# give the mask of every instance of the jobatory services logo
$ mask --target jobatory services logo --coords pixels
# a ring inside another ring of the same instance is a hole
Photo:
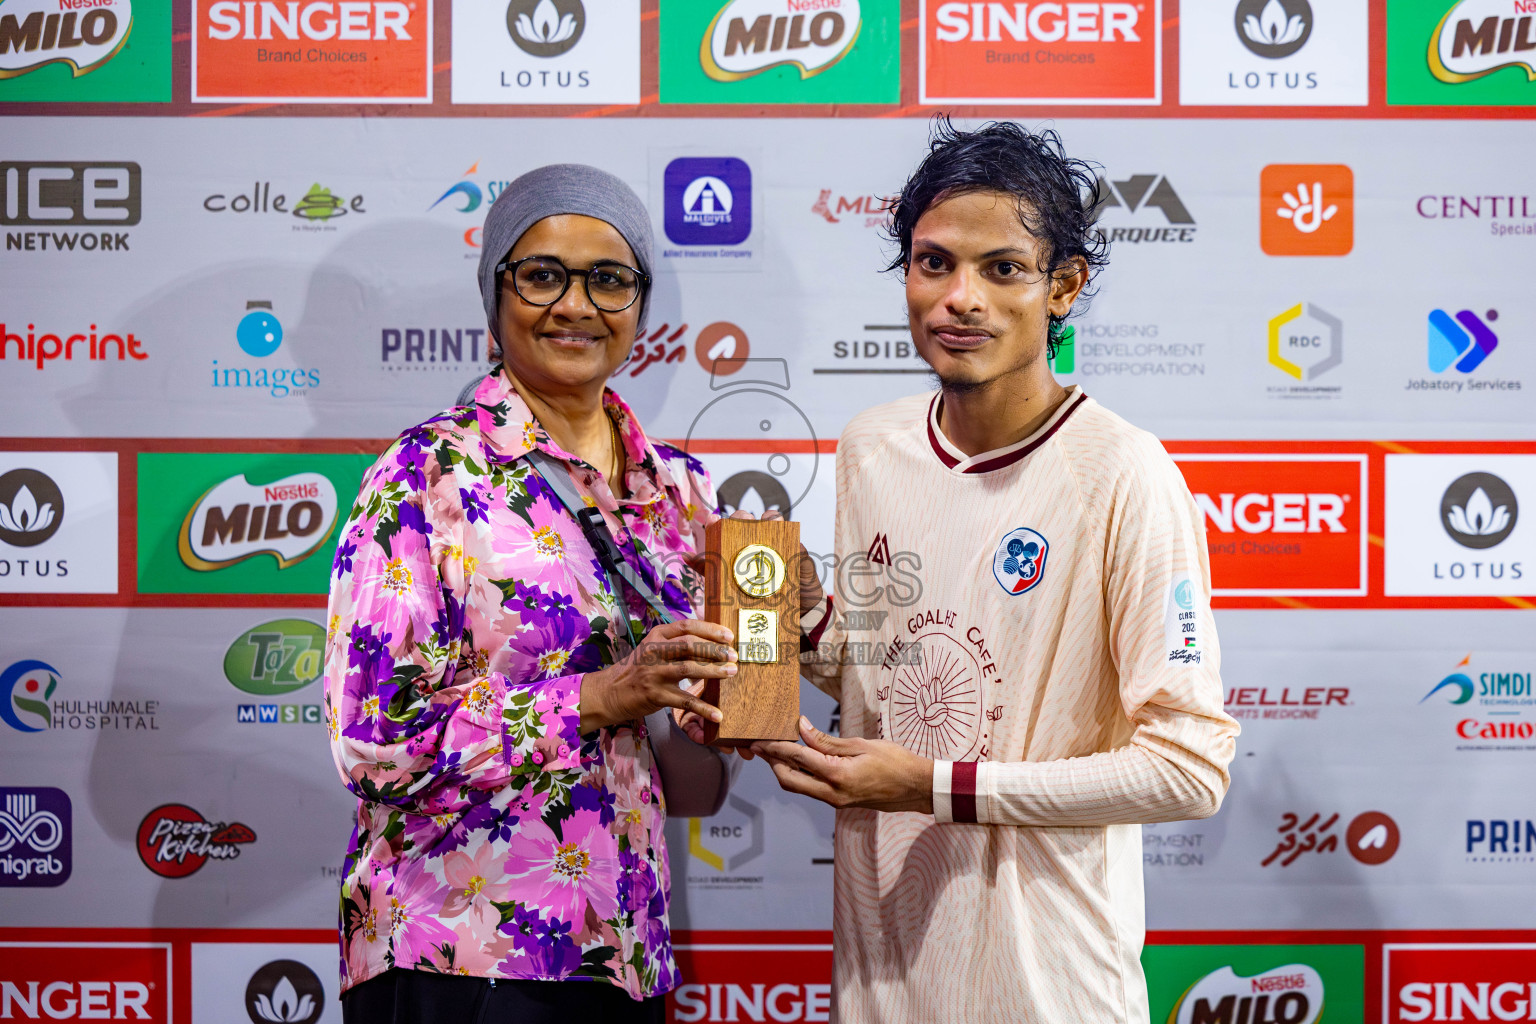
[[[1451,314],[1453,307],[1432,309],[1428,314],[1426,364],[1435,377],[1411,377],[1403,390],[1445,396],[1466,394],[1480,398],[1523,390],[1523,379],[1487,376],[1483,365],[1501,346],[1500,334],[1493,329],[1500,320],[1500,310],[1485,307],[1481,312],[1463,308]]]
[[[1186,105],[1219,105],[1302,106],[1365,105],[1368,101],[1369,43],[1369,5],[1367,0],[1331,0],[1317,5],[1306,0],[1181,0],[1179,23],[1181,53],[1199,58],[1180,61],[1180,102]]]
[[[1505,237],[1536,234],[1536,196],[1514,193],[1494,194],[1490,193],[1476,194],[1422,194],[1415,203],[1415,212],[1421,219],[1445,222],[1454,221],[1469,221],[1488,224],[1488,233],[1494,237]]]
[[[284,338],[283,325],[275,314],[270,300],[248,300],[233,332],[238,351],[251,359],[262,361],[252,365],[232,364],[227,355],[223,364],[216,358],[211,361],[210,387],[222,390],[259,390],[274,398],[305,397],[320,386],[320,370],[271,365],[266,361],[281,348]]]
[[[1303,301],[1269,319],[1267,345],[1268,361],[1271,366],[1298,381],[1306,382],[1305,386],[1269,387],[1271,397],[1290,399],[1337,398],[1342,390],[1339,386],[1325,387],[1312,386],[1310,382],[1341,365],[1343,358],[1343,324],[1339,318],[1311,302]]]
[[[1190,243],[1196,238],[1196,221],[1166,175],[1139,173],[1115,182],[1102,176],[1098,180],[1093,214],[1097,232],[1112,244],[1127,243]],[[1130,218],[1134,223],[1122,226],[1117,221]]]
[[[140,223],[142,208],[141,169],[137,163],[108,161],[80,162],[0,161],[0,222],[6,229],[6,252],[130,252],[131,232],[120,230]],[[45,228],[49,230],[13,231],[12,226]],[[91,228],[96,230],[60,230],[69,228]]]
[[[171,21],[169,4],[129,0],[7,0],[0,8],[0,101],[163,102],[171,100]]]
[[[0,542],[19,548],[30,548],[44,543],[56,534],[64,522],[65,506],[63,493],[55,482],[44,473],[28,468],[19,468],[0,474]]]
[[[317,1024],[323,1014],[326,1002],[324,987],[316,973],[307,965],[296,960],[282,959],[263,964],[251,977],[245,989],[245,1007],[252,1024]]]
[[[65,884],[72,872],[72,806],[68,794],[61,789],[49,787],[22,787],[0,786],[0,888],[53,887]]]
[[[15,452],[0,454],[0,593],[115,593],[117,569],[116,454],[87,452]]]
[[[23,659],[6,667],[0,675],[0,720],[20,733],[41,733],[50,731],[87,732],[124,731],[158,731],[159,699],[116,699],[94,700],[66,699],[60,688],[61,673],[50,664],[36,659]]]
[[[634,104],[639,102],[640,19],[639,0],[511,0],[504,4],[496,2],[453,5],[453,36],[452,97],[454,103],[527,104]]]
[[[919,95],[923,104],[967,103],[982,104],[1154,104],[1161,101],[1161,1],[1086,3],[972,3],[959,0],[921,0],[919,7]]]
[[[169,1024],[172,1001],[171,943],[60,941],[0,941],[0,1007],[14,1019],[33,1021],[46,1020],[77,1021],[103,1019]]]
[[[752,174],[747,162],[735,157],[683,157],[671,161],[666,167],[664,183],[665,206],[664,227],[668,240],[679,246],[735,246],[747,240],[752,230]]]
[[[1387,13],[1387,100],[1394,105],[1527,105],[1536,100],[1536,26],[1530,18],[1534,12],[1527,0],[1404,0],[1391,4]]]
[[[1536,948],[1529,944],[1469,943],[1386,944],[1382,947],[1384,1024],[1413,1024],[1436,1020],[1505,1021],[1528,1019],[1531,1006],[1536,1006]]]
[[[1385,594],[1392,596],[1480,595],[1489,596],[1519,596],[1532,591],[1524,573],[1527,560],[1536,557],[1536,534],[1521,522],[1519,494],[1536,493],[1536,455],[1449,455],[1393,454],[1386,457],[1386,521]]]
[[[1148,946],[1145,956],[1152,1020],[1176,1024],[1323,1024],[1329,1021],[1364,1019],[1364,947],[1359,945],[1168,945]]]
[[[194,102],[245,102],[319,103],[330,102],[423,103],[431,101],[432,0],[309,0],[305,3],[239,2],[232,0],[193,0],[192,98]]]
[[[155,808],[143,818],[137,832],[137,847],[141,862],[155,874],[168,878],[181,878],[196,873],[210,860],[231,860],[240,856],[242,846],[257,841],[257,834],[248,826],[239,822],[210,822],[198,811],[184,804],[168,803]]]
[[[900,55],[899,4],[888,0],[677,0],[662,7],[660,30],[660,96],[663,103],[891,103],[899,100]]]
[[[1353,248],[1354,221],[1353,216],[1354,186],[1352,169],[1345,165],[1276,165],[1264,167],[1260,179],[1260,239],[1262,251],[1273,256],[1346,256]]]

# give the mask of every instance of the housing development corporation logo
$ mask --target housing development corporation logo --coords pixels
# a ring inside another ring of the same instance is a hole
[[[1337,256],[1349,254],[1353,247],[1353,210],[1354,194],[1352,169],[1345,165],[1269,165],[1262,170],[1260,180],[1260,238],[1262,250],[1271,256]]]
[[[187,513],[177,540],[182,563],[195,571],[213,571],[262,554],[272,555],[279,568],[287,568],[311,556],[328,540],[338,521],[338,502],[335,486],[327,476],[317,472],[302,472],[265,484],[254,484],[243,474],[225,479],[204,493]]]
[[[736,245],[748,239],[752,229],[752,174],[747,162],[734,157],[683,157],[671,161],[666,167],[664,181],[664,227],[668,239],[678,245],[698,246],[713,245]]]
[[[719,82],[735,82],[781,66],[792,67],[802,79],[822,73],[846,57],[858,39],[861,23],[859,0],[727,0],[711,22],[700,45],[699,60],[705,74]]]
[[[169,878],[182,878],[197,872],[210,860],[230,860],[239,857],[242,845],[257,841],[256,833],[243,823],[209,822],[197,810],[185,805],[172,803],[159,806],[144,816],[137,832],[137,849],[142,862],[155,874]]]
[[[65,884],[72,871],[72,804],[64,790],[48,787],[16,787],[0,786],[0,887],[51,887]]]
[[[59,0],[10,0],[0,11],[0,79],[15,78],[53,63],[66,65],[75,78],[98,68],[117,55],[127,41],[133,21],[132,0],[91,0],[73,3]]]
[[[252,975],[244,992],[245,1007],[252,1024],[317,1024],[325,1008],[324,986],[310,966],[298,961],[282,959],[266,963]]]
[[[41,472],[30,468],[18,468],[0,475],[0,542],[19,548],[34,547],[52,538],[64,523],[65,505],[63,493],[53,479]]]
[[[1195,220],[1166,176],[1158,174],[1135,174],[1123,180],[1113,181],[1101,176],[1098,180],[1093,214],[1097,232],[1111,243],[1187,243],[1195,240]],[[1097,222],[1107,214],[1114,219],[1112,211],[1138,215],[1136,226],[1098,226]],[[1161,217],[1148,214],[1150,210],[1159,210]]]

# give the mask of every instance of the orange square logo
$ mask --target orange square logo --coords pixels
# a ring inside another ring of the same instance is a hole
[[[965,2],[958,0],[920,0],[920,103],[1028,104],[1154,104],[1160,102],[1161,0],[1122,2],[1027,3]]]
[[[431,0],[307,0],[301,3],[222,0],[193,0],[192,98],[194,102],[250,101],[296,103],[369,101],[403,103],[431,101]]]
[[[1265,254],[1281,256],[1341,256],[1351,252],[1353,245],[1353,173],[1348,165],[1296,165],[1282,164],[1263,167],[1260,181],[1260,243]]]

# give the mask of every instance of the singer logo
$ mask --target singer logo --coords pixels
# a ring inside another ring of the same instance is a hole
[[[1390,1024],[1426,1021],[1496,1021],[1529,1020],[1536,1009],[1536,946],[1525,944],[1439,944],[1388,944],[1383,947],[1385,981],[1386,1021]]]
[[[1365,478],[1366,464],[1363,456],[1208,455],[1183,453],[1174,455],[1205,521],[1210,551],[1213,591],[1217,596],[1358,595],[1366,593]]]
[[[193,7],[193,100],[201,102],[244,100],[283,102],[431,102],[431,0],[240,0],[195,0]]]
[[[1161,3],[1157,2],[960,2],[956,0],[922,0],[920,7],[920,98],[922,103],[1017,103],[1148,104],[1160,102]]]
[[[0,942],[0,1019],[24,1021],[72,1021],[102,1019],[168,1024],[170,1017],[170,947],[169,943],[81,942]]]
[[[831,947],[829,934],[825,944],[753,946],[711,944],[697,947],[684,942],[675,948],[683,977],[707,977],[718,981],[682,985],[669,996],[669,1019],[681,1022],[775,1021],[788,1022],[828,1021],[831,1003]]]
[[[178,549],[184,565],[198,571],[213,571],[262,554],[271,554],[284,569],[309,557],[325,543],[336,525],[338,508],[336,489],[328,477],[316,472],[303,472],[266,485],[252,484],[244,474],[228,478],[206,492],[188,512],[179,534]]]

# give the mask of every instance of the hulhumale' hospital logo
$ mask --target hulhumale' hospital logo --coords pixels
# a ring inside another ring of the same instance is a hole
[[[752,180],[750,168],[744,161],[733,157],[677,158],[669,163],[664,174],[665,233],[673,243],[681,245],[734,245],[744,241],[752,231]]]
[[[39,660],[27,659],[14,663],[0,673],[0,719],[17,731],[31,733],[42,732],[54,726],[49,703],[58,686],[57,669]]]
[[[1048,551],[1048,541],[1035,530],[1021,527],[1013,530],[1004,536],[994,553],[993,564],[994,576],[1005,592],[1011,595],[1023,594],[1034,588],[1043,579]]]
[[[78,77],[98,68],[115,56],[127,42],[132,24],[131,0],[91,0],[85,3],[54,0],[8,0],[0,13],[0,79],[17,77],[52,63],[69,65],[73,77]],[[68,10],[69,7],[84,7],[88,10]]]
[[[861,24],[859,0],[729,0],[719,11],[706,30],[700,46],[700,64],[706,76],[721,82],[739,81],[785,64],[796,68],[801,79],[809,78],[832,67],[850,52],[859,35]]]

